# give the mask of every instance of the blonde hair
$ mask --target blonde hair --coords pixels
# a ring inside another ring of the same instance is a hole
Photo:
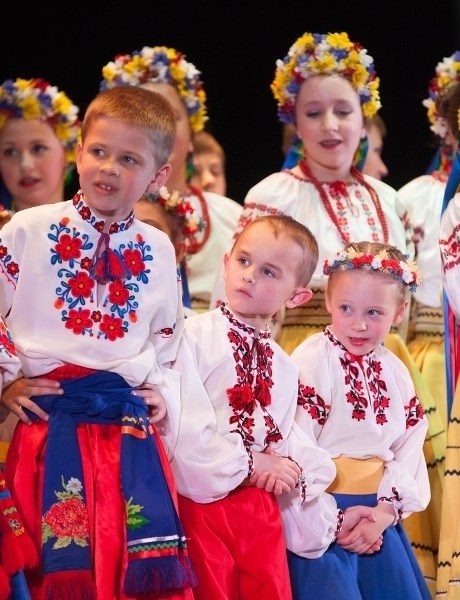
[[[160,94],[143,88],[131,86],[118,86],[101,92],[94,98],[87,108],[82,125],[81,135],[83,142],[92,124],[99,118],[104,117],[112,118],[121,122],[130,127],[142,129],[150,141],[155,160],[161,165],[166,163],[172,151],[176,130],[176,122],[174,113],[168,101]]]
[[[213,135],[206,131],[202,131],[198,132],[193,135],[193,144],[194,154],[211,153],[216,154],[221,160],[223,165],[225,162],[225,153],[222,146],[216,139]]]
[[[318,262],[319,254],[318,244],[315,237],[307,227],[288,215],[269,215],[256,218],[247,225],[239,235],[232,248],[232,252],[246,231],[255,225],[264,222],[270,225],[276,239],[282,234],[286,235],[302,249],[302,257],[296,268],[296,284],[302,287],[306,287],[310,281]]]

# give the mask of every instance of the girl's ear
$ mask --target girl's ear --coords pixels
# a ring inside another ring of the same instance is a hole
[[[166,182],[170,175],[173,167],[169,164],[165,164],[157,171],[153,178],[148,185],[146,191],[150,193],[156,193],[160,188],[166,184]]]
[[[403,319],[407,309],[408,305],[408,301],[406,299],[396,310],[395,315],[393,320],[393,324],[397,325],[400,324]]]

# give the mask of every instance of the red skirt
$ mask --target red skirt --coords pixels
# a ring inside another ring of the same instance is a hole
[[[127,563],[125,527],[126,518],[125,503],[121,493],[120,470],[121,429],[119,425],[78,424],[77,429],[82,459],[89,523],[94,582],[97,590],[97,600],[123,600],[134,597],[123,594],[123,584]],[[34,422],[31,426],[18,422],[10,446],[5,466],[5,480],[14,492],[17,506],[27,531],[36,544],[39,555],[41,551],[41,533],[43,469],[47,435],[47,422]],[[41,569],[26,570],[25,573],[33,600],[43,600]],[[176,505],[177,499],[173,477],[161,440],[155,431],[157,444],[166,478]],[[164,599],[193,600],[193,592],[188,589],[168,595],[141,595],[142,600]]]

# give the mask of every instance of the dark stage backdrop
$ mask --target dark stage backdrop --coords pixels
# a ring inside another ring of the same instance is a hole
[[[269,88],[274,72],[276,60],[284,56],[295,39],[305,32],[347,31],[352,39],[361,43],[373,57],[381,82],[382,115],[388,127],[383,156],[389,168],[388,183],[397,188],[426,170],[434,151],[425,110],[421,103],[427,95],[428,83],[438,62],[460,48],[460,13],[458,0],[441,0],[428,10],[422,8],[419,1],[402,0],[398,3],[327,0],[323,2],[278,0],[276,12],[263,2],[250,1],[181,2],[174,0],[159,2],[117,2],[93,2],[44,2],[27,11],[22,3],[10,3],[2,9],[2,26],[0,36],[0,79],[44,77],[65,91],[80,108],[82,115],[88,103],[98,91],[102,67],[118,53],[127,53],[147,45],[166,45],[180,49],[201,72],[208,99],[209,127],[221,142],[227,153],[228,195],[241,203],[251,185],[281,167],[281,126],[276,117],[276,105]]]

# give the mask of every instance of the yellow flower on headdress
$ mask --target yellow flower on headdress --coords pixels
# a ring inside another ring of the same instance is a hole
[[[427,110],[427,116],[430,123],[430,127],[431,131],[443,139],[447,133],[447,127],[444,119],[440,118],[437,113],[436,104],[437,97],[442,89],[453,81],[460,81],[460,51],[456,51],[450,57],[444,57],[442,61],[438,62],[435,72],[435,76],[430,80],[428,92],[430,96],[423,100],[422,104]]]
[[[346,32],[338,33],[319,34],[305,33],[293,44],[284,59],[276,62],[275,77],[271,85],[271,89],[278,104],[278,115],[280,120],[285,123],[294,123],[295,101],[301,85],[309,76],[320,74],[338,74],[348,79],[359,96],[364,116],[369,117],[374,116],[381,106],[379,94],[379,80],[374,69],[373,59],[361,45],[350,40]]]
[[[172,48],[161,46],[150,47],[146,46],[140,51],[136,51],[131,54],[119,55],[102,68],[103,80],[100,85],[100,90],[122,85],[132,85],[137,86],[150,81],[154,83],[166,83],[175,87],[187,110],[191,131],[197,132],[202,130],[208,118],[206,112],[206,96],[200,78],[201,74],[192,63],[185,60],[185,55]]]
[[[69,164],[74,163],[76,158],[76,147],[80,134],[80,123],[78,117],[79,108],[71,102],[64,92],[59,91],[57,87],[50,85],[47,81],[38,78],[28,80],[19,78],[14,80],[5,80],[0,87],[0,128],[4,126],[7,121],[13,118],[21,119],[38,119],[46,121],[50,124],[63,147]]]

